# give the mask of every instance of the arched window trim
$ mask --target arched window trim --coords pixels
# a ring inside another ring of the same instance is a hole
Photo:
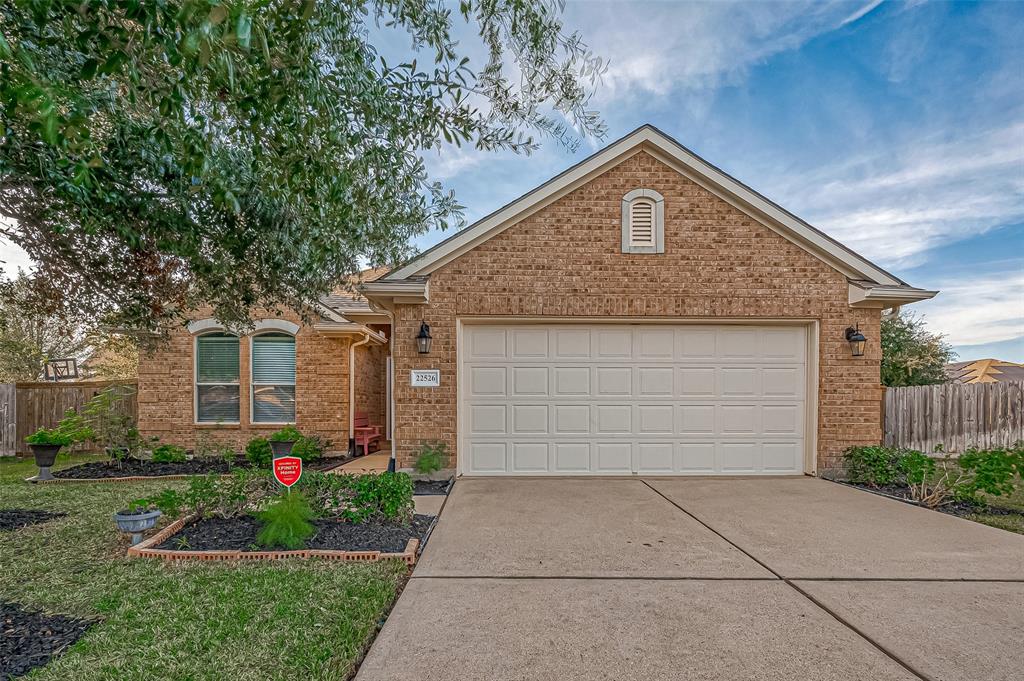
[[[664,253],[664,200],[661,194],[654,190],[643,188],[638,188],[626,193],[623,197],[621,205],[621,226],[622,230],[621,243],[623,253]],[[634,245],[631,237],[632,231],[631,227],[632,205],[638,198],[653,203],[653,233],[654,241],[653,245]]]

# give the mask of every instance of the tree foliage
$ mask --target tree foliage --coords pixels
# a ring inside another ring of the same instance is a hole
[[[938,384],[949,381],[945,367],[956,356],[942,335],[929,332],[925,327],[924,320],[913,314],[899,314],[883,317],[881,324],[881,341],[882,351],[881,374],[882,384],[890,387]]]
[[[121,325],[152,329],[182,317],[199,302],[209,302],[222,322],[244,324],[254,304],[303,309],[366,262],[386,265],[409,257],[411,237],[461,221],[455,196],[427,177],[421,154],[445,144],[471,144],[482,150],[531,151],[540,133],[574,145],[578,134],[603,136],[603,123],[587,108],[588,90],[604,67],[560,22],[561,0],[461,0],[456,9],[428,0],[162,0],[154,3],[135,0],[13,0],[0,7],[0,216],[0,235],[23,247],[70,305],[89,316],[117,313]],[[455,38],[457,22],[464,22],[478,34],[487,57],[475,72]],[[393,46],[396,35],[409,47],[407,60],[389,64],[374,44]]]
[[[52,359],[73,358],[80,359],[88,351],[89,342],[83,329],[59,310],[39,313],[39,292],[32,277],[20,271],[16,279],[0,282],[0,383],[42,380],[46,363]]]

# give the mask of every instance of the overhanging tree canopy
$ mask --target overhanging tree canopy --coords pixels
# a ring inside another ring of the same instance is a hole
[[[361,258],[375,266],[407,258],[411,236],[459,220],[456,199],[427,177],[419,152],[447,142],[523,152],[534,148],[533,132],[564,138],[563,119],[582,134],[603,135],[603,123],[587,107],[587,89],[602,67],[576,36],[563,32],[558,1],[463,0],[455,12],[430,1],[184,1],[98,0],[83,2],[6,2],[0,10],[0,215],[0,235],[25,248],[66,304],[93,318],[116,312],[116,324],[152,329],[179,318],[200,301],[211,303],[222,322],[244,324],[254,303],[302,308],[357,269]],[[429,63],[387,64],[374,47],[371,35],[399,31]],[[476,26],[487,54],[486,65],[474,75],[453,36],[453,24],[460,18]]]

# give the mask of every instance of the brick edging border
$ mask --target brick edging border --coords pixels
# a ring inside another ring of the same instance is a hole
[[[349,562],[375,562],[383,560],[401,560],[410,568],[415,565],[420,539],[409,539],[404,551],[399,553],[390,553],[378,551],[354,551],[315,549],[269,551],[190,551],[152,548],[162,543],[199,517],[193,514],[174,521],[151,537],[128,549],[127,554],[129,558],[155,558],[167,561],[186,560],[217,561],[240,561],[273,560],[288,558],[321,558]]]

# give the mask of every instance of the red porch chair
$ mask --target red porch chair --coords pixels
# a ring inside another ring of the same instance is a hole
[[[379,448],[382,435],[382,426],[370,424],[368,415],[364,412],[357,412],[354,421],[354,436],[357,452],[359,451],[359,446],[362,445],[362,455],[370,454],[370,446],[373,445],[373,452]]]

